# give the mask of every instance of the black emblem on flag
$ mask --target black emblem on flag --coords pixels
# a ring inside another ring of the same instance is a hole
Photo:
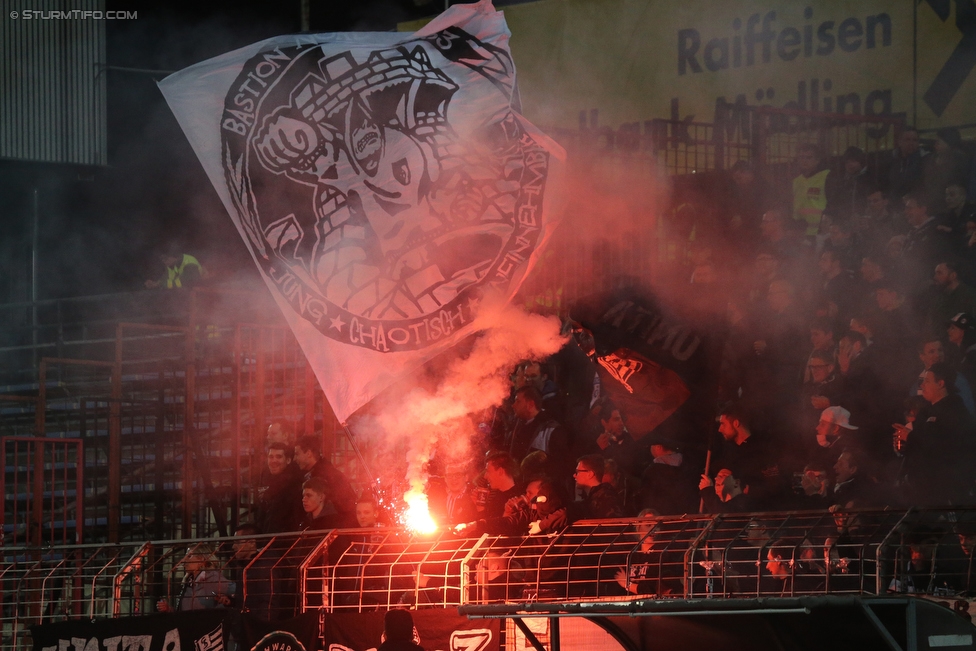
[[[299,641],[295,635],[288,631],[276,630],[262,637],[258,642],[254,644],[250,651],[306,651],[305,646]]]
[[[331,339],[384,352],[422,349],[469,323],[479,298],[487,286],[507,287],[535,249],[541,233],[542,206],[549,160],[547,151],[520,127],[501,82],[512,69],[507,54],[454,27],[448,32],[386,49],[324,53],[335,44],[280,47],[258,53],[247,62],[225,99],[221,128],[225,179],[241,218],[241,226],[268,278],[297,313]],[[473,123],[471,115],[494,103],[500,108]]]

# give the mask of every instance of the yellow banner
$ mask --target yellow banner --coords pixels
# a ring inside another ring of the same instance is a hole
[[[745,0],[733,3],[702,0],[544,0],[504,7],[517,69],[524,114],[538,124],[576,129],[580,125],[617,127],[654,118],[669,118],[708,123],[720,122],[744,106],[768,106],[863,115],[901,114],[922,129],[976,123],[976,0],[841,0],[817,0],[799,3],[786,0]]]
[[[888,114],[912,110],[912,60],[913,10],[911,0],[826,0],[805,3],[748,1],[732,3],[695,0],[676,2],[621,0],[550,0],[505,8],[505,15],[513,34],[511,43],[518,70],[523,109],[536,123],[565,127],[579,127],[580,111],[598,110],[600,123],[613,126],[662,116],[709,123],[730,106],[767,106],[859,114]]]
[[[917,6],[918,37],[917,60],[917,125],[922,128],[976,124],[976,0],[926,0]]]

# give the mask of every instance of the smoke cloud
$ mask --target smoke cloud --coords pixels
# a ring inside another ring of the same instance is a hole
[[[369,416],[359,419],[353,428],[357,436],[365,438],[378,457],[387,460],[406,451],[406,477],[412,494],[422,493],[428,463],[436,449],[448,459],[468,459],[474,450],[472,444],[479,433],[476,425],[468,416],[499,405],[508,397],[511,388],[509,373],[522,360],[546,357],[558,351],[566,342],[559,319],[529,313],[519,307],[487,305],[480,310],[479,321],[484,329],[466,354],[460,354],[436,372],[435,379],[426,386],[419,386],[420,382],[374,404]],[[375,470],[390,471],[385,462]]]

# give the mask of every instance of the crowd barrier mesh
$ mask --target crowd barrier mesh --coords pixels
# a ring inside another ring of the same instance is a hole
[[[1,548],[0,581],[0,651],[31,648],[28,626],[74,618],[96,619],[146,614],[165,608],[179,608],[192,574],[202,568],[210,573],[210,584],[201,604],[245,611],[263,619],[285,619],[301,612],[362,612],[394,608],[449,608],[468,604],[598,602],[640,599],[731,599],[836,594],[856,595],[913,594],[963,599],[973,592],[973,550],[976,545],[976,510],[916,510],[912,509],[761,513],[580,521],[558,534],[520,537],[488,535],[460,536],[447,529],[427,536],[387,527],[317,531],[274,535],[118,544]]]

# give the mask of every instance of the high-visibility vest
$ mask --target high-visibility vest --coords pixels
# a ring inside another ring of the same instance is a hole
[[[175,267],[167,267],[167,276],[166,285],[169,289],[182,287],[181,277],[183,273],[188,266],[195,266],[201,278],[205,277],[205,271],[200,263],[194,256],[188,254],[184,254],[180,264]]]
[[[823,170],[809,177],[799,175],[793,179],[793,201],[794,219],[802,220],[807,224],[806,235],[817,235],[823,214],[827,204],[827,199],[825,189],[825,183],[829,170]]]

